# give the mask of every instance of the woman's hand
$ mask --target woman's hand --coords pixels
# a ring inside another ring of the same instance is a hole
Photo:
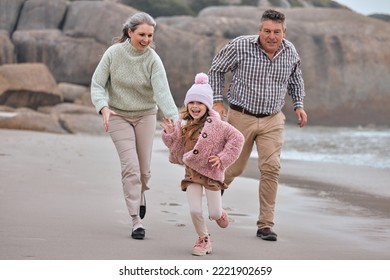
[[[103,117],[103,123],[105,131],[106,132],[108,132],[109,126],[109,120],[111,115],[117,115],[117,113],[116,113],[108,108],[109,107],[103,107],[100,111]]]
[[[175,128],[174,130],[174,121],[171,119],[170,119],[163,117],[163,121],[160,125],[161,127],[165,132],[169,134],[173,132],[174,132]]]

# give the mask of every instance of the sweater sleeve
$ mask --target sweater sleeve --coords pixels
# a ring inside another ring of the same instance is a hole
[[[156,101],[158,106],[163,113],[164,117],[172,119],[176,122],[178,119],[178,109],[175,103],[171,93],[168,81],[164,67],[160,57],[156,54],[152,69],[151,81]]]
[[[175,126],[175,131],[171,133],[167,133],[163,130],[161,135],[162,137],[163,143],[168,147],[169,151],[169,160],[171,163],[183,165],[184,145],[180,133],[181,135],[181,127],[179,122],[177,122]]]
[[[223,97],[225,80],[225,74],[230,71],[232,71],[235,67],[237,56],[235,46],[233,41],[228,42],[215,56],[212,61],[212,63],[208,73],[210,86],[212,87],[214,93],[213,100],[214,102],[223,101]]]
[[[107,90],[106,85],[109,79],[110,75],[110,58],[109,53],[110,52],[106,51],[98,64],[92,77],[91,86],[91,99],[98,114],[103,107],[108,106],[108,99],[109,99]]]

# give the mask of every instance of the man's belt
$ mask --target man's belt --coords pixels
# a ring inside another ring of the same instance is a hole
[[[229,104],[229,107],[234,110],[242,113],[248,115],[253,116],[257,118],[263,118],[268,116],[271,114],[256,114],[252,113],[241,107],[233,104]]]

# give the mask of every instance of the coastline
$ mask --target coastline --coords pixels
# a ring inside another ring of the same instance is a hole
[[[350,166],[343,164],[327,163],[307,161],[287,160],[281,160],[281,170],[279,183],[303,190],[312,195],[332,199],[358,207],[364,208],[372,212],[385,218],[390,218],[390,188],[388,187],[390,183],[390,170],[369,167],[357,166]],[[257,159],[251,158],[245,171],[242,176],[255,179],[259,179],[259,174],[257,166]]]
[[[108,136],[77,135],[61,135],[38,132],[0,129],[1,144],[0,149],[0,224],[0,260],[191,260],[201,259],[189,254],[196,238],[190,218],[185,193],[180,191],[179,185],[183,174],[183,167],[169,163],[166,149],[157,131],[152,159],[152,178],[150,182],[151,190],[147,192],[147,213],[143,222],[146,229],[146,239],[141,241],[131,239],[128,213],[123,198],[120,179],[120,168],[115,149]],[[237,178],[223,195],[223,205],[230,217],[230,226],[226,229],[221,229],[212,221],[207,222],[213,242],[213,253],[202,258],[206,260],[390,260],[390,221],[388,208],[384,205],[388,200],[388,194],[378,195],[383,180],[389,180],[380,170],[363,167],[364,173],[352,167],[323,163],[316,164],[298,161],[283,161],[277,202],[275,230],[279,237],[277,242],[267,242],[255,237],[258,211],[256,168],[256,162],[252,160],[244,176]],[[374,192],[360,192],[367,179],[380,187]]]

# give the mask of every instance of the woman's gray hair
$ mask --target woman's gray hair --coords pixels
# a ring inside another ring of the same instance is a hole
[[[148,14],[144,12],[139,12],[129,17],[123,26],[124,27],[122,28],[127,30],[129,28],[134,32],[136,29],[138,25],[146,23],[147,24],[151,26],[156,27],[156,21]]]
[[[155,28],[157,24],[153,17],[148,14],[144,12],[138,12],[129,17],[123,25],[122,32],[122,34],[120,38],[114,38],[114,43],[120,43],[125,41],[129,38],[128,33],[129,28],[133,32],[137,29],[138,25],[145,24],[145,23]]]

